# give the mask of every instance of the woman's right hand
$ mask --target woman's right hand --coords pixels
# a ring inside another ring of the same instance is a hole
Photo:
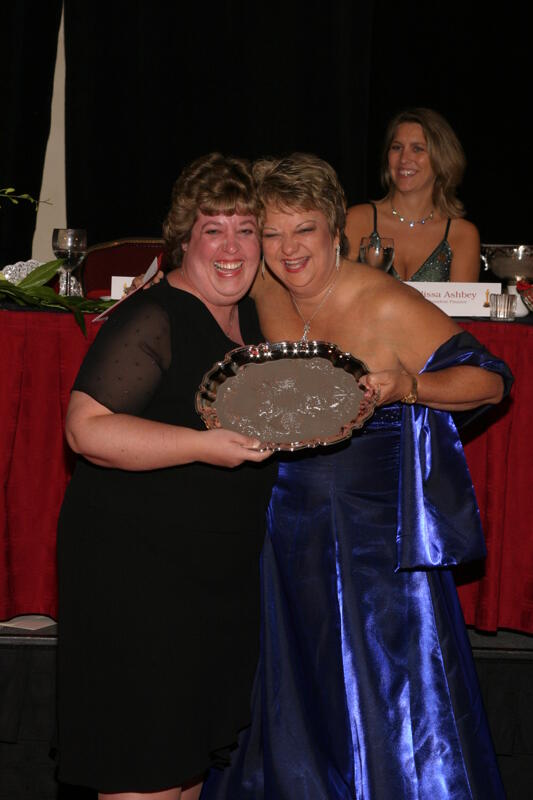
[[[137,275],[133,280],[131,284],[127,289],[125,294],[129,294],[139,288],[142,284],[143,279],[143,275]],[[146,289],[153,285],[157,284],[163,279],[164,275],[163,271],[159,270],[154,277],[143,286],[143,289]]]
[[[236,467],[246,461],[262,462],[272,455],[272,450],[261,450],[261,440],[222,428],[199,432],[202,438],[197,460],[202,462],[224,467]]]

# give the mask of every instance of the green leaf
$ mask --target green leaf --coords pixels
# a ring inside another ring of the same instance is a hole
[[[6,280],[0,283],[0,293],[5,294],[21,295],[24,296],[24,292],[18,289],[18,287],[12,283]]]
[[[53,302],[62,306],[68,307],[69,300],[63,296],[58,294],[49,286],[36,286],[22,290],[30,296],[46,301]]]
[[[86,331],[84,313],[100,313],[113,305],[115,301],[92,300],[78,296],[72,296],[68,297],[59,295],[49,286],[33,286],[28,289],[12,283],[4,279],[0,284],[0,302],[8,302],[15,303],[22,307],[45,311],[48,310],[72,312],[85,337]]]
[[[75,308],[72,309],[74,316],[84,335],[85,336],[87,335],[86,330],[84,318],[82,313],[79,309]]]
[[[42,264],[31,272],[17,284],[21,288],[29,290],[35,286],[41,286],[49,282],[56,274],[59,268],[63,263],[64,259],[58,259]]]

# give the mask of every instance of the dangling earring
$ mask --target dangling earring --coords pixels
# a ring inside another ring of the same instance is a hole
[[[335,263],[336,269],[338,271],[340,267],[340,246],[338,243],[335,249],[336,255]]]
[[[264,257],[263,255],[261,259],[260,266],[261,276],[264,281],[265,279],[265,264]]]

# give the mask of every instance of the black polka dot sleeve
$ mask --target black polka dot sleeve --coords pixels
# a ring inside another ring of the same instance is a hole
[[[72,389],[86,393],[113,412],[139,415],[152,399],[171,360],[171,334],[169,317],[166,310],[143,293],[139,293],[116,310],[104,324],[85,358]]]

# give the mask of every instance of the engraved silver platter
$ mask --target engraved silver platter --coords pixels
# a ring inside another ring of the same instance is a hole
[[[377,402],[377,394],[367,391],[363,392],[358,385],[359,379],[369,371],[364,362],[341,350],[333,343],[321,341],[263,343],[237,348],[227,353],[223,361],[216,362],[204,376],[196,396],[196,409],[208,429],[225,427],[259,439],[265,449],[294,451],[300,449],[334,444],[350,437],[354,429],[361,428],[373,413]]]

